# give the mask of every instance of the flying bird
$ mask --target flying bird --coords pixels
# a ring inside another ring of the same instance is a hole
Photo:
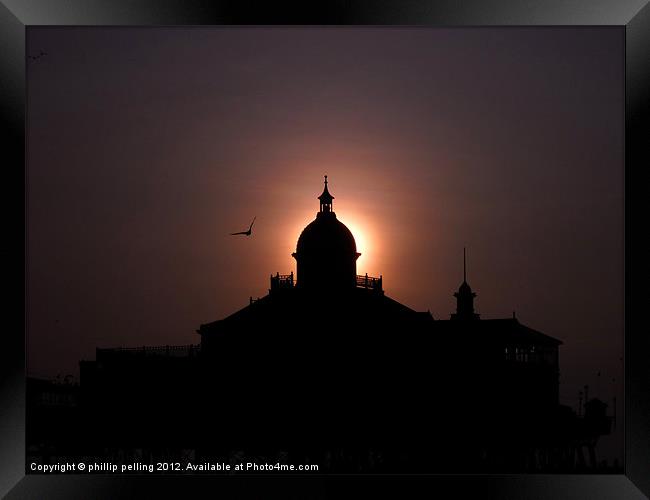
[[[47,56],[48,54],[42,50],[41,50],[39,54],[35,55],[31,55],[27,57],[30,61],[34,61],[39,59],[44,56]]]
[[[256,217],[257,216],[255,216],[249,227],[247,231],[238,232],[234,233],[229,233],[232,235],[243,235],[250,236],[252,232],[252,227],[255,221]]]

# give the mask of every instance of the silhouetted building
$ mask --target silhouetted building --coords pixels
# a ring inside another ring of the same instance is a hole
[[[161,441],[192,449],[200,456],[218,458],[238,450],[269,456],[287,452],[295,464],[307,460],[335,470],[415,471],[512,471],[572,467],[578,445],[578,416],[558,403],[560,341],[523,325],[515,318],[482,320],[473,307],[476,296],[467,282],[466,259],[463,255],[463,282],[455,295],[458,307],[448,320],[435,320],[430,312],[415,311],[385,295],[382,276],[357,275],[356,263],[359,255],[352,232],[336,217],[326,176],[316,217],[300,234],[296,247],[297,273],[270,276],[269,293],[226,317],[200,326],[201,346],[118,349],[97,349],[96,360],[81,363],[81,400],[86,419],[95,426],[107,426],[108,439],[114,446],[154,448]],[[85,446],[97,450],[106,445],[87,431]],[[551,455],[550,448],[563,450],[563,455]],[[593,404],[590,413],[603,412]]]
[[[294,255],[298,266],[296,283],[292,274],[271,276],[269,293],[224,319],[202,325],[199,330],[207,379],[222,380],[225,373],[241,373],[228,387],[231,397],[244,392],[249,398],[242,414],[266,415],[265,408],[285,408],[272,423],[286,443],[316,428],[319,438],[313,438],[312,445],[339,447],[354,442],[390,450],[393,457],[407,455],[412,463],[422,460],[421,447],[428,442],[441,454],[432,461],[449,464],[454,453],[463,450],[453,463],[463,462],[475,450],[502,446],[509,436],[519,442],[540,438],[538,430],[558,407],[558,347],[561,342],[521,324],[517,319],[481,320],[474,310],[474,293],[467,282],[465,261],[463,282],[456,294],[457,309],[450,320],[435,320],[429,312],[417,312],[385,295],[382,278],[356,274],[357,249],[352,233],[335,215],[326,178],[316,219],[301,232]],[[213,418],[249,437],[251,421]],[[310,420],[308,424],[285,426],[299,415]],[[255,436],[254,442],[269,440],[268,436]],[[258,380],[274,380],[278,382],[258,385]]]

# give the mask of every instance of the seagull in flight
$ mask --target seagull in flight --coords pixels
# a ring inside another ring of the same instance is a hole
[[[252,227],[255,221],[256,217],[257,216],[255,216],[249,227],[250,228],[246,231],[239,232],[233,233],[229,233],[232,235],[243,235],[250,236],[252,232]]]
[[[39,59],[44,56],[46,56],[48,55],[45,51],[41,50],[39,54],[35,55],[31,55],[27,57],[30,61],[34,61]]]

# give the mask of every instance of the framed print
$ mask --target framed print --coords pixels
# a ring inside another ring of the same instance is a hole
[[[504,1],[475,4],[322,2],[309,9],[227,2],[61,3],[5,1],[2,7],[3,75],[10,172],[24,213],[24,227],[12,239],[24,241],[23,305],[10,303],[8,309],[22,327],[7,328],[3,384],[3,492],[7,497],[106,498],[210,493],[339,496],[359,486],[365,492],[403,494],[407,489],[492,498],[644,498],[650,491],[648,341],[638,323],[644,295],[631,289],[645,274],[644,243],[630,243],[643,220],[628,202],[641,198],[648,155],[648,7],[645,2],[548,2],[531,10]]]

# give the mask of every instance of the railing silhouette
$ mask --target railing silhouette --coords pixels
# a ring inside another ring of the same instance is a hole
[[[294,275],[292,271],[289,275],[281,275],[277,272],[275,276],[271,275],[270,279],[271,285],[271,292],[279,289],[289,289],[293,288],[295,284],[294,279]]]
[[[200,351],[200,345],[166,345],[164,346],[152,346],[130,347],[102,348],[97,348],[96,351],[97,356],[106,355],[117,355],[121,354],[128,355],[153,356],[169,356],[180,357],[187,356],[191,357],[197,355]]]
[[[286,275],[281,275],[278,273],[270,276],[270,283],[271,287],[270,291],[274,291],[282,289],[291,289],[295,287],[294,273],[292,272]],[[355,284],[357,288],[362,288],[382,292],[382,276],[376,277],[366,275],[356,275]],[[256,301],[251,296],[250,301],[251,304]]]
[[[377,291],[382,291],[382,276],[378,277],[370,277],[367,273],[364,275],[356,275],[356,287],[361,288],[369,289]]]
[[[510,346],[506,346],[504,349],[504,357],[505,361],[529,364],[553,364],[553,354],[547,350],[533,346],[524,347]]]

